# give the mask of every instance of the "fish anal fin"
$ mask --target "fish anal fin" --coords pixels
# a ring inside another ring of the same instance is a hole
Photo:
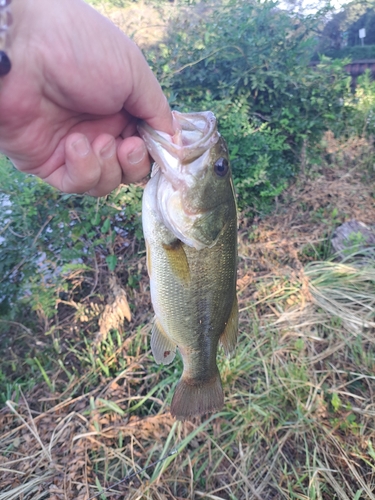
[[[190,270],[189,265],[186,254],[184,249],[183,244],[178,238],[169,244],[163,244],[164,252],[165,250],[172,271],[179,279],[185,283],[190,282]]]
[[[238,303],[236,295],[233,302],[232,309],[227,323],[224,331],[220,338],[220,341],[224,349],[226,355],[229,356],[234,350],[237,342],[238,326]]]
[[[167,335],[164,331],[158,320],[156,319],[152,328],[151,334],[151,347],[153,355],[157,364],[170,364],[173,360],[175,356],[176,352],[176,345]]]
[[[177,386],[171,404],[171,412],[172,416],[181,421],[188,420],[196,416],[202,415],[218,411],[223,407],[224,401],[224,397],[219,373],[218,370],[214,377],[208,381],[197,383],[183,376]]]

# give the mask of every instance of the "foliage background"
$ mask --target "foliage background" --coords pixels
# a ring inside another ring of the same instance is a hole
[[[340,120],[343,110],[342,102],[349,89],[349,79],[342,70],[344,64],[339,61],[327,64],[324,60],[316,69],[309,64],[316,46],[315,31],[326,13],[325,9],[301,20],[299,16],[280,10],[275,2],[255,3],[232,1],[207,5],[191,17],[182,13],[171,23],[166,42],[147,51],[146,55],[168,96],[171,104],[183,110],[212,109],[216,114],[232,155],[232,162],[241,208],[265,209],[283,189],[298,169],[303,148],[308,143],[310,148],[319,141],[325,131]]]

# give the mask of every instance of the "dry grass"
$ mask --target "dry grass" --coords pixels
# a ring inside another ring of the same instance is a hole
[[[374,188],[362,180],[362,174],[351,166],[318,169],[308,178],[301,177],[280,199],[275,213],[263,220],[241,220],[239,277],[240,333],[237,354],[228,361],[220,351],[219,360],[226,396],[226,405],[222,412],[196,422],[175,423],[168,411],[171,393],[181,371],[180,360],[169,367],[157,367],[150,354],[148,326],[143,327],[151,318],[143,258],[135,265],[142,265],[142,279],[137,290],[126,290],[129,301],[137,306],[125,337],[112,331],[98,348],[86,334],[84,346],[72,346],[65,360],[81,364],[81,372],[69,372],[65,382],[57,383],[64,374],[63,370],[45,373],[53,383],[39,385],[25,396],[16,394],[0,412],[0,500],[49,498],[55,500],[103,498],[116,499],[285,499],[348,500],[375,499],[375,306],[375,265],[370,261],[364,266],[354,260],[344,263],[327,260],[330,251],[328,237],[338,224],[353,217],[371,225],[375,219]],[[50,389],[62,385],[61,392]]]
[[[106,339],[111,330],[116,330],[122,326],[125,319],[129,322],[131,321],[131,313],[127,298],[126,292],[121,286],[115,276],[110,276],[110,283],[111,295],[99,319],[99,330],[96,341],[101,342]]]

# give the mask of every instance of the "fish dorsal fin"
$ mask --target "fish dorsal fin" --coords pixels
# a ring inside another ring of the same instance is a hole
[[[156,318],[151,332],[151,347],[153,355],[157,364],[170,364],[173,360],[175,356],[176,352],[176,344],[171,340],[169,338],[165,332],[157,319]]]
[[[233,302],[232,310],[227,323],[224,331],[220,338],[221,343],[224,349],[226,355],[228,356],[234,351],[236,344],[237,340],[238,324],[238,303],[236,295]]]
[[[162,244],[165,251],[172,271],[182,282],[187,283],[191,280],[189,265],[182,241],[176,238],[172,243],[168,244]]]

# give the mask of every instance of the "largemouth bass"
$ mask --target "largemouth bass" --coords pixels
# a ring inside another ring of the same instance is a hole
[[[234,350],[238,327],[238,308],[236,294],[237,226],[236,205],[227,146],[217,130],[215,115],[210,112],[184,114],[173,111],[178,130],[173,137],[154,130],[143,121],[139,127],[139,132],[155,162],[150,179],[144,191],[142,213],[151,295],[155,316],[151,339],[152,352],[157,363],[169,364],[173,361],[177,347],[182,357],[184,369],[172,399],[171,414],[181,420],[220,410],[224,401],[220,376],[216,362],[216,357],[219,339],[228,355]]]

